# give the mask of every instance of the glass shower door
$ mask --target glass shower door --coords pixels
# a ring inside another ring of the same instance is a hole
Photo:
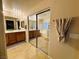
[[[38,27],[39,32],[40,31],[41,36],[38,37],[38,48],[47,54],[48,54],[48,40],[49,42],[48,33],[49,28],[50,16],[50,11],[46,11],[46,12],[38,14],[37,15]]]
[[[29,31],[28,29],[29,33],[29,41],[32,45],[36,47],[36,15],[31,15],[33,16],[29,16],[29,22],[28,20],[29,26]]]

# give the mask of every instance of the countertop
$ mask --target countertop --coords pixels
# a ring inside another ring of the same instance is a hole
[[[22,30],[6,30],[5,33],[10,33],[19,32],[23,32],[27,30],[24,29]]]

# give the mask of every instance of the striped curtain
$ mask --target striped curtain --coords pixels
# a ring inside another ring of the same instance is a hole
[[[72,18],[65,18],[63,19],[57,19],[56,21],[58,34],[59,34],[59,41],[65,40],[64,41],[66,40],[66,36],[71,23]]]

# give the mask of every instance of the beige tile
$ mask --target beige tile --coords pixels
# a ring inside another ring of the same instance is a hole
[[[43,37],[38,37],[38,45],[39,49],[43,50],[47,55],[48,53],[48,39]],[[30,42],[32,44],[35,46],[36,46],[36,39],[31,39]]]
[[[28,43],[24,43],[23,41],[23,43],[12,46],[7,48],[8,59],[49,59],[47,55],[41,51],[30,44]]]

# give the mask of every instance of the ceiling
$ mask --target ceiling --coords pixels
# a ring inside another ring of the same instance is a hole
[[[14,0],[14,5],[15,5],[21,8],[25,9],[29,8],[29,9],[36,5],[42,1],[44,0]]]
[[[42,1],[44,0],[3,0],[3,5],[5,5],[6,9],[8,5],[9,9],[12,8],[14,7],[12,6],[19,8],[27,10],[28,9],[32,8],[36,5]]]

